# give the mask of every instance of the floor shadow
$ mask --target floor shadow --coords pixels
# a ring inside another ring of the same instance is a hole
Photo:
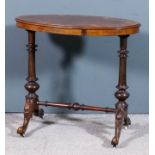
[[[70,115],[66,114],[57,114],[53,115],[45,115],[44,119],[42,120],[36,119],[32,119],[30,122],[30,126],[32,121],[36,123],[40,123],[38,124],[40,125],[26,132],[26,134],[25,139],[27,136],[27,138],[31,136],[32,134],[40,129],[45,128],[54,124],[56,124],[68,126],[74,125],[75,126],[85,130],[88,134],[92,135],[98,138],[102,141],[102,146],[108,148],[112,148],[111,141],[111,140],[113,136],[109,130],[113,130],[114,132],[114,123],[112,120],[111,122],[104,120],[104,123],[98,122],[97,120],[93,120],[99,118],[88,118],[90,119],[84,118],[80,118],[74,117]],[[128,134],[129,135],[127,139],[123,140],[123,142],[120,138],[120,144],[119,142],[118,148],[124,148],[128,146],[133,141],[144,136],[149,133],[149,123],[142,125],[138,123],[132,123],[128,130],[126,130],[122,129],[122,137],[124,134]],[[6,123],[6,128],[8,128],[10,132],[9,133],[10,136],[13,137],[19,137],[19,136],[16,132],[16,127],[12,124],[15,124],[14,120],[18,121],[19,120],[23,120],[23,117],[18,115],[13,115],[16,117],[13,117],[10,115],[7,116]],[[67,120],[67,121],[72,123],[73,124],[63,123],[59,122],[59,120]],[[127,132],[129,131],[130,133]]]
[[[17,130],[19,126],[22,126],[24,116],[23,118],[23,115],[15,114],[14,113],[12,118],[12,114],[9,115],[7,115],[7,118],[5,124],[6,124],[6,128],[8,128],[10,132],[9,131],[9,136],[14,137],[22,137],[20,136],[19,135],[18,133],[17,135]],[[37,126],[37,127],[26,132],[26,134],[25,138],[27,138],[31,136],[31,134],[32,136],[34,132],[39,130],[48,126],[56,123],[56,120],[55,122],[46,120],[39,120],[32,118],[29,123],[30,126],[32,121],[39,124],[39,126]],[[18,124],[14,122],[16,119],[16,122],[20,122],[21,124],[17,126],[12,125],[14,124]],[[35,117],[34,115],[33,117]]]
[[[64,115],[57,115],[57,117],[61,119],[65,119],[72,122],[75,122],[76,126],[77,126],[83,129],[90,134],[97,137],[101,139],[103,143],[102,146],[108,148],[112,148],[111,141],[111,140],[114,135],[111,135],[111,133],[107,131],[110,129],[113,129],[114,131],[114,122],[109,122],[109,121],[104,123],[100,123],[100,122],[82,119],[70,117],[70,115],[66,115],[68,114]],[[124,129],[124,127],[122,128],[122,132],[126,132],[126,134],[128,134],[127,131],[130,130],[132,131],[132,133],[125,141],[121,141],[120,139],[120,145],[119,143],[118,148],[124,148],[128,146],[134,140],[144,136],[145,135],[149,133],[149,124],[142,125],[138,123],[135,123],[130,126],[128,130],[123,131]],[[111,125],[105,125],[107,124],[113,124]],[[109,135],[108,139],[107,136],[107,135]]]
[[[131,143],[133,143],[131,142],[139,138],[144,136],[149,133],[149,123],[144,125],[138,124],[140,123],[134,123],[136,124],[132,124],[129,129],[130,130],[132,130],[132,134],[128,137],[130,138],[128,138],[124,141],[121,142],[119,146],[119,148],[123,148],[127,146]],[[126,134],[128,134],[127,132]]]
[[[112,126],[111,125],[107,125],[106,121],[105,123],[99,123],[96,121],[87,120],[83,118],[83,119],[76,118],[70,117],[72,116],[65,114],[67,115],[57,115],[58,118],[67,120],[73,122],[71,123],[75,123],[74,125],[78,126],[78,127],[83,129],[88,133],[102,140],[103,144],[101,144],[105,147],[111,147],[110,143],[111,139],[109,138],[107,138],[107,133],[110,137],[111,136],[110,133],[109,131],[108,133],[108,129],[112,129]]]
[[[10,132],[9,133],[10,136],[15,137],[19,137],[17,134],[17,128],[14,126],[13,125],[15,120],[18,121],[18,120],[22,120],[22,118],[18,115],[13,115],[17,118],[15,119],[16,118],[12,117],[12,113],[11,115],[7,115],[7,117],[5,114],[5,128],[8,128]]]

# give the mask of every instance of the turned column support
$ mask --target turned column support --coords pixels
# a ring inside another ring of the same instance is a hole
[[[122,104],[125,104],[125,108],[129,107],[128,106],[126,102],[124,101],[129,97],[129,93],[127,91],[128,88],[127,83],[127,77],[126,79],[127,75],[126,71],[127,65],[127,59],[129,51],[128,53],[127,48],[127,40],[129,36],[128,35],[126,36],[119,36],[120,38],[120,50],[118,51],[119,55],[119,76],[118,85],[115,87],[118,89],[115,94],[115,96],[118,100],[118,102],[116,104],[116,109],[118,105],[121,101]]]
[[[127,39],[129,36],[127,35],[125,36],[119,36],[120,38],[120,42],[119,59],[119,76],[118,85],[115,87],[118,89],[115,94],[115,96],[118,100],[118,101],[115,106],[116,106],[115,123],[115,135],[111,142],[113,146],[116,146],[118,144],[120,136],[123,123],[127,118],[127,114],[128,104],[127,105],[126,100],[129,96],[129,92],[128,94],[127,89],[128,89],[126,75],[127,58],[128,54],[127,47]]]
[[[21,135],[22,137],[25,134],[28,124],[34,112],[37,113],[39,109],[37,104],[38,98],[38,94],[37,96],[36,92],[39,88],[39,84],[36,81],[39,79],[36,77],[35,62],[35,53],[37,45],[35,45],[35,32],[33,31],[29,31],[28,29],[28,43],[26,47],[27,47],[28,53],[28,74],[27,79],[26,77],[27,83],[25,84],[25,88],[28,92],[27,96],[26,94],[26,99],[24,109],[24,117],[23,126],[19,127],[17,131],[17,133]]]
[[[35,53],[37,45],[35,45],[35,32],[33,31],[28,31],[28,44],[26,45],[28,52],[28,77],[25,79],[28,81],[25,85],[25,89],[29,92],[28,93],[26,97],[26,100],[34,100],[31,102],[36,102],[38,100],[38,96],[35,92],[39,89],[39,85],[36,81],[39,79],[36,76],[35,61]]]

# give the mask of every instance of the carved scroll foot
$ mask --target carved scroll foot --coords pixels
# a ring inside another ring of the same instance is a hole
[[[117,109],[115,119],[115,135],[111,142],[111,144],[115,147],[118,145],[121,132],[124,118],[125,111],[124,110],[124,103],[123,102],[119,102],[116,106],[117,106]]]
[[[24,136],[25,131],[23,126],[22,126],[17,129],[17,133],[21,135],[23,138]]]
[[[23,126],[22,126],[17,129],[17,133],[21,135],[23,137],[24,137],[26,130],[28,126],[29,120],[31,119],[28,119],[24,118],[24,121]]]
[[[117,137],[114,136],[111,142],[111,144],[114,146],[112,147],[116,147],[118,145],[118,141]]]
[[[33,103],[27,102],[26,103],[24,109],[24,119],[23,126],[22,126],[17,129],[17,133],[21,135],[23,137],[24,137],[26,130],[28,126],[29,122],[32,117],[33,111]]]

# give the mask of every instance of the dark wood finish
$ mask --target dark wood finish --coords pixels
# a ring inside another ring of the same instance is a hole
[[[28,72],[27,83],[25,84],[25,88],[28,92],[26,99],[24,110],[24,118],[23,125],[17,129],[17,133],[23,136],[25,133],[29,123],[30,119],[33,114],[42,118],[45,112],[41,109],[39,109],[39,106],[50,106],[55,107],[66,108],[76,110],[88,110],[108,112],[115,112],[115,135],[111,142],[112,145],[115,146],[118,144],[121,132],[122,126],[123,124],[127,126],[131,124],[131,122],[128,116],[128,105],[125,100],[129,97],[129,93],[127,91],[128,86],[127,85],[126,75],[127,59],[127,38],[132,34],[139,32],[140,23],[130,20],[107,17],[87,16],[56,15],[33,15],[31,16],[21,16],[16,18],[16,23],[17,27],[28,30]],[[36,76],[35,65],[35,52],[36,48],[35,41],[35,32],[44,32],[60,34],[73,35],[78,35],[101,36],[110,36],[112,35],[120,37],[119,64],[119,77],[118,84],[116,88],[118,89],[115,94],[115,96],[118,100],[114,108],[107,108],[94,106],[90,106],[77,103],[50,102],[46,101],[39,101],[39,98],[36,92],[39,88],[39,84],[36,81],[38,80]]]
[[[126,35],[133,34],[139,32],[140,23],[131,20],[123,19],[108,17],[93,16],[67,15],[30,15],[28,16],[21,16],[16,18],[16,23],[17,27],[29,30],[41,32],[55,33],[57,34],[78,35],[99,36],[108,35],[106,36],[117,35]]]
[[[124,125],[128,125],[127,122],[128,117],[127,114],[127,110],[128,106],[125,100],[129,97],[129,93],[125,90],[128,88],[126,81],[126,73],[127,55],[128,51],[127,50],[127,40],[128,36],[120,36],[120,44],[119,59],[120,57],[119,66],[119,78],[118,85],[115,87],[119,90],[117,92],[116,90],[115,96],[118,100],[118,102],[116,104],[115,124],[115,135],[111,142],[113,146],[116,146],[118,144],[120,136],[123,123],[124,120],[126,124]]]
[[[76,103],[72,103],[56,102],[40,101],[36,102],[39,104],[37,105],[47,106],[58,107],[62,108],[66,108],[70,110],[71,109],[76,110],[74,111],[81,110],[90,110],[95,111],[110,112],[116,112],[116,109],[114,108],[107,108],[109,107],[103,108],[105,107],[90,106],[82,104]]]
[[[38,80],[36,76],[35,67],[35,52],[37,45],[35,45],[35,32],[33,31],[28,31],[28,46],[27,44],[28,52],[28,77],[25,79],[28,81],[25,85],[25,89],[29,92],[28,93],[26,97],[26,100],[24,110],[24,119],[23,126],[19,127],[17,131],[17,133],[21,135],[22,136],[24,136],[25,133],[31,117],[34,112],[37,113],[39,110],[39,108],[37,104],[38,99],[38,95],[35,92],[39,89],[39,85],[36,81]]]

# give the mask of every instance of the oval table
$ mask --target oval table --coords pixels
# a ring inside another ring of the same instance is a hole
[[[26,78],[27,82],[25,85],[25,89],[29,92],[27,93],[24,109],[24,118],[23,125],[17,129],[17,133],[24,136],[30,120],[33,114],[42,118],[44,114],[44,110],[38,107],[41,106],[50,106],[55,107],[66,108],[76,110],[90,110],[107,112],[111,112],[115,113],[115,135],[111,142],[114,147],[118,144],[122,127],[122,125],[129,126],[131,122],[128,116],[128,105],[125,100],[129,97],[129,93],[127,91],[126,73],[127,57],[127,40],[130,35],[134,34],[139,32],[140,25],[138,22],[130,20],[109,17],[93,16],[68,15],[28,15],[26,16],[21,16],[16,18],[16,26],[23,29],[27,30],[28,34],[28,46],[27,44],[28,52],[28,77]],[[118,85],[115,87],[118,89],[115,94],[115,96],[118,100],[114,108],[100,107],[94,106],[90,106],[77,103],[52,102],[44,101],[40,101],[39,96],[35,93],[39,89],[39,85],[37,82],[38,78],[36,77],[35,64],[35,53],[37,45],[35,43],[35,32],[43,32],[55,34],[71,35],[86,36],[118,36],[120,39],[119,62],[119,76]]]

